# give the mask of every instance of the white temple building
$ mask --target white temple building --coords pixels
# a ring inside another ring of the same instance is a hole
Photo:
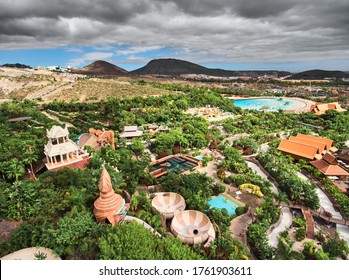
[[[142,135],[143,133],[144,132],[140,130],[139,131],[137,126],[125,126],[124,129],[124,131],[120,134],[120,138],[129,138],[138,137]]]
[[[89,156],[86,152],[80,149],[78,145],[68,138],[69,132],[67,126],[63,128],[59,126],[54,126],[49,130],[47,130],[48,143],[44,148],[44,153],[46,156],[46,165],[47,169],[53,171],[57,170],[62,167],[68,166],[80,168],[84,167],[87,163],[85,159]]]

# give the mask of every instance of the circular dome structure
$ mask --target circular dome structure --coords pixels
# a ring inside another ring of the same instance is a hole
[[[188,210],[179,213],[175,215],[172,221],[171,225],[171,229],[172,233],[184,243],[192,245],[206,242],[206,244],[215,239],[215,232],[213,226],[211,222],[207,216],[201,212],[193,210]]]
[[[174,193],[170,192],[166,192],[164,193],[160,193],[155,196],[152,201],[152,205],[160,214],[164,215],[166,219],[170,219],[171,218],[177,213],[184,210],[186,206],[186,204],[184,199],[181,195]]]

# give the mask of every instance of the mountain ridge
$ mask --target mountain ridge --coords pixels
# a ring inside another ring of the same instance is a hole
[[[144,66],[138,69],[131,71],[131,73],[138,75],[148,75],[179,76],[185,74],[201,74],[209,76],[227,77],[240,76],[249,76],[272,75],[276,75],[280,77],[291,75],[291,73],[287,71],[269,70],[239,70],[239,71],[219,69],[207,68],[198,64],[187,61],[177,59],[169,58],[162,58],[160,59],[154,59],[150,61]]]
[[[309,70],[293,74],[289,77],[286,79],[293,80],[317,80],[334,79],[349,78],[349,73],[347,73],[343,71],[333,70],[334,71],[329,70],[313,69],[314,70]]]

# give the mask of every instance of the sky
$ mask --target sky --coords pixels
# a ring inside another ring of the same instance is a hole
[[[9,63],[21,63],[33,66],[46,66],[53,65],[82,67],[96,60],[105,60],[128,70],[133,70],[143,66],[151,60],[159,58],[176,58],[200,64],[207,67],[234,70],[274,69],[296,72],[312,69],[341,70],[349,71],[349,0],[164,0],[0,0],[0,64]]]

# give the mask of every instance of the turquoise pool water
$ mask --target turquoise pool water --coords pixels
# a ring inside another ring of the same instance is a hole
[[[239,107],[243,109],[256,110],[267,110],[271,111],[284,110],[293,110],[304,107],[306,105],[301,101],[284,98],[280,99],[281,98],[256,98],[254,99],[243,99],[233,100],[234,104],[234,106]]]
[[[203,161],[203,156],[199,155],[199,156],[194,157],[198,159],[198,160]]]
[[[213,197],[214,198],[208,200],[208,202],[210,206],[210,208],[214,208],[215,207],[221,209],[225,208],[229,214],[235,214],[235,210],[239,205],[222,195],[217,195],[219,196]]]

